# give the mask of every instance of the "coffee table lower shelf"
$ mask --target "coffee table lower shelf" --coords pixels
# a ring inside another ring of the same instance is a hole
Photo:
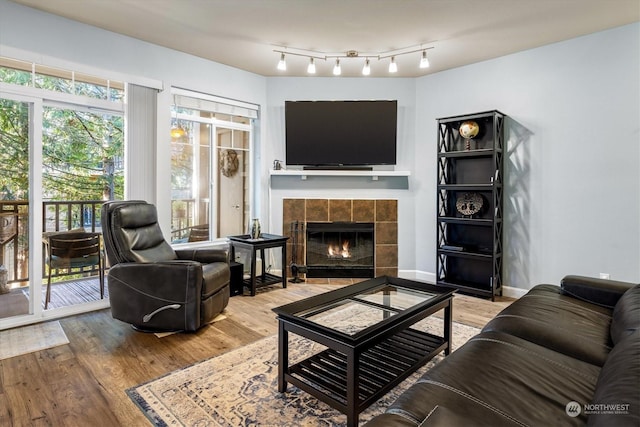
[[[356,412],[361,412],[420,367],[446,348],[448,343],[441,337],[413,329],[406,329],[375,345],[362,353],[358,361],[358,385],[359,395]],[[349,369],[346,355],[332,349],[327,349],[289,367],[289,373],[285,374],[286,380],[345,413],[348,405],[347,396],[347,377]]]

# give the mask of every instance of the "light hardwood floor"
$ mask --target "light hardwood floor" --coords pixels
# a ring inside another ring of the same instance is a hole
[[[125,393],[126,389],[205,359],[209,358],[277,333],[277,323],[271,308],[336,288],[342,284],[329,284],[289,283],[287,289],[273,286],[253,296],[237,296],[232,298],[225,312],[226,319],[207,326],[193,334],[175,334],[163,338],[133,331],[128,325],[113,319],[107,310],[62,319],[61,324],[71,343],[62,346],[0,361],[0,426],[140,426],[151,425]],[[457,294],[454,299],[453,320],[480,328],[513,300],[506,298],[497,298],[496,302]]]

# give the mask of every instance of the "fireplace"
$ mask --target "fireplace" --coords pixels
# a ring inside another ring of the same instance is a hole
[[[306,271],[307,254],[306,245],[306,225],[312,223],[321,223],[328,224],[338,222],[356,224],[366,223],[373,224],[374,254],[374,271],[373,276],[398,276],[398,200],[386,199],[329,199],[283,198],[283,234],[290,238],[287,244],[287,266],[294,264],[304,266]],[[334,279],[339,283],[344,283],[360,277],[310,277],[307,273],[301,272],[308,282],[319,283],[332,283]]]
[[[375,254],[374,223],[349,222],[306,222],[306,257],[307,277],[336,278],[369,278],[374,277],[375,269],[374,259]]]

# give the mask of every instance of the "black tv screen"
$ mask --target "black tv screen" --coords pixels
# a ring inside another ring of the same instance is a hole
[[[379,100],[365,101],[285,101],[286,165],[321,166],[334,166],[396,165],[397,111],[397,100]]]

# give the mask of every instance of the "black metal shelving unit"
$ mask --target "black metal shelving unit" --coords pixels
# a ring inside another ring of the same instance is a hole
[[[438,119],[437,212],[437,259],[436,264],[437,284],[456,288],[464,292],[493,299],[502,292],[503,180],[504,126],[506,116],[495,110],[485,112]],[[456,206],[456,202],[464,197],[482,201],[482,208],[474,214],[464,215]],[[476,122],[480,129],[477,135],[469,140],[462,137],[459,130],[461,125],[468,121]]]

